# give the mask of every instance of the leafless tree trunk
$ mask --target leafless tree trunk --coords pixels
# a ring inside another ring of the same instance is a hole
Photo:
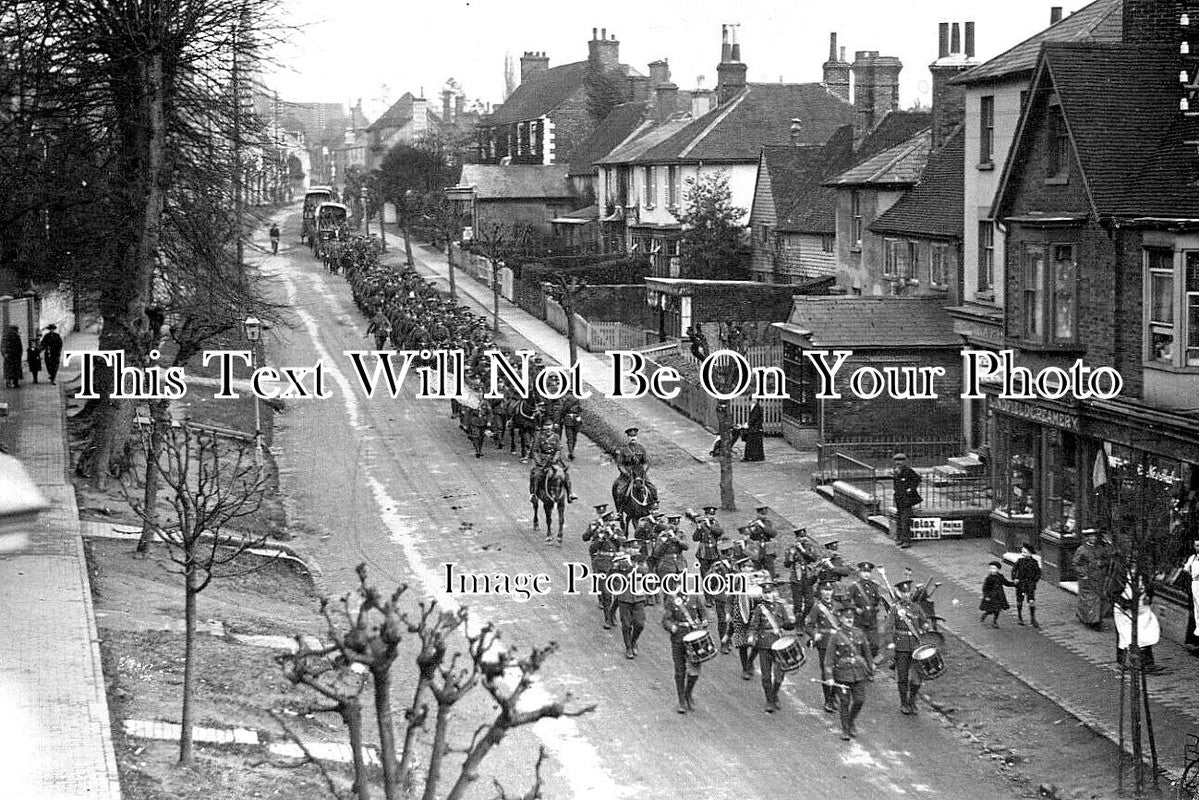
[[[728,401],[719,401],[717,407],[719,435],[722,443],[722,449],[719,460],[719,483],[721,507],[724,511],[736,511],[733,477],[733,469],[732,448],[733,450],[731,408]]]

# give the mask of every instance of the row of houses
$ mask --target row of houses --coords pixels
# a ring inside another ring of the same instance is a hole
[[[898,100],[899,61],[875,51],[857,51],[851,63],[832,35],[821,83],[751,83],[733,30],[725,29],[715,88],[678,89],[664,60],[649,65],[648,81],[619,61],[616,40],[592,35],[607,60],[589,59],[545,93],[540,82],[553,68],[523,76],[519,108],[479,127],[486,157],[452,190],[475,219],[500,219],[535,174],[541,222],[603,251],[649,255],[648,303],[663,308],[695,291],[678,256],[679,206],[687,179],[718,170],[728,175],[735,205],[742,206],[753,281],[796,288],[787,319],[772,319],[791,398],[782,404],[782,429],[789,442],[821,450],[823,470],[854,463],[875,475],[895,448],[907,449],[941,486],[971,486],[937,512],[952,530],[990,535],[998,553],[1030,540],[1043,548],[1050,575],[1069,578],[1069,554],[1084,529],[1112,524],[1097,491],[1120,474],[1152,476],[1152,511],[1183,540],[1196,534],[1199,505],[1199,4],[1180,0],[1096,0],[1066,16],[1054,6],[1045,29],[986,61],[975,56],[973,24],[940,23],[932,63],[932,108],[901,111]],[[1016,362],[1031,369],[1111,366],[1123,377],[1124,391],[1112,400],[1001,398],[989,384],[980,399],[959,400],[961,348],[1013,353]],[[946,367],[940,400],[857,403],[817,400],[806,350],[853,348],[857,364]],[[624,95],[582,136],[588,78],[607,73]],[[681,313],[676,337],[701,320]],[[815,280],[831,286],[822,297],[806,291]],[[536,217],[538,201],[525,197],[525,219]],[[507,149],[494,145],[504,125]]]

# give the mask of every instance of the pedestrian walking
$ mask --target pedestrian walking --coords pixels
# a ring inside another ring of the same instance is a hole
[[[1016,596],[1018,625],[1024,626],[1023,608],[1026,599],[1028,603],[1030,624],[1035,628],[1040,627],[1036,617],[1036,591],[1037,585],[1042,575],[1042,567],[1034,546],[1026,542],[1021,548],[1021,555],[1013,567],[1011,575],[1016,587]]]
[[[759,401],[754,399],[750,408],[748,418],[746,430],[744,435],[745,443],[743,462],[760,462],[765,460],[764,449],[764,411]]]
[[[1142,578],[1136,622],[1137,626],[1137,642],[1143,671],[1150,673],[1162,672],[1162,668],[1155,661],[1153,648],[1160,640],[1160,623],[1152,607],[1153,596],[1151,586]],[[1133,618],[1132,617],[1132,580],[1130,576],[1121,594],[1114,602],[1114,623],[1117,633],[1117,663],[1122,666],[1126,666],[1127,652],[1131,644]]]
[[[894,492],[893,497],[897,513],[896,541],[899,548],[908,549],[911,544],[911,523],[913,507],[923,502],[918,490],[921,480],[920,475],[909,466],[906,454],[900,452],[893,455],[894,470],[893,475]]]
[[[1189,583],[1191,598],[1191,612],[1186,634],[1185,644],[1193,655],[1199,655],[1199,537],[1192,541],[1193,551],[1184,563],[1183,571],[1190,579]]]
[[[280,237],[280,231],[277,225],[273,223],[270,229],[269,233],[272,251],[272,253],[277,255]]]
[[[42,364],[42,358],[38,343],[31,338],[26,349],[26,364],[31,374],[33,384],[38,383],[38,376],[41,370]]]
[[[22,367],[22,360],[24,352],[18,326],[10,325],[0,341],[0,355],[3,361],[3,373],[6,388],[18,388],[23,374]]]
[[[49,382],[55,384],[57,371],[59,367],[63,344],[62,337],[58,334],[56,324],[48,324],[46,333],[42,336],[39,347],[48,376]]]
[[[988,616],[993,616],[992,627],[999,627],[998,623],[999,613],[1010,608],[1005,590],[1006,586],[1017,585],[1002,574],[1002,561],[991,561],[989,565],[989,574],[983,579],[982,592],[979,608],[982,613],[979,621],[984,623]]]

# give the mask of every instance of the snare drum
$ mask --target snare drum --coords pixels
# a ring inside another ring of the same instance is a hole
[[[717,650],[709,632],[705,630],[689,632],[683,638],[683,643],[687,657],[692,662],[701,663],[714,658],[717,654]]]
[[[806,657],[797,637],[786,637],[777,640],[771,646],[775,661],[781,671],[785,673],[793,671],[800,668],[804,662]]]
[[[945,663],[937,648],[931,645],[923,645],[916,648],[912,654],[912,662],[923,680],[932,680],[943,674],[946,669]]]

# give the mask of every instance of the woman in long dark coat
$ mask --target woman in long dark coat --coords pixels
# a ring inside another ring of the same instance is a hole
[[[764,449],[764,412],[759,402],[755,399],[750,408],[745,436],[745,445],[743,461],[748,462],[760,462],[765,460]]]
[[[6,388],[15,388],[19,387],[22,371],[22,360],[24,356],[24,350],[17,325],[10,325],[0,341],[0,354],[3,360],[3,374]]]
[[[1002,563],[998,561],[991,561],[989,567],[989,573],[984,580],[982,588],[982,596],[979,608],[982,613],[979,621],[984,623],[988,616],[993,616],[992,627],[998,627],[998,617],[1001,612],[1010,608],[1004,587],[1017,585],[1002,574]]]

